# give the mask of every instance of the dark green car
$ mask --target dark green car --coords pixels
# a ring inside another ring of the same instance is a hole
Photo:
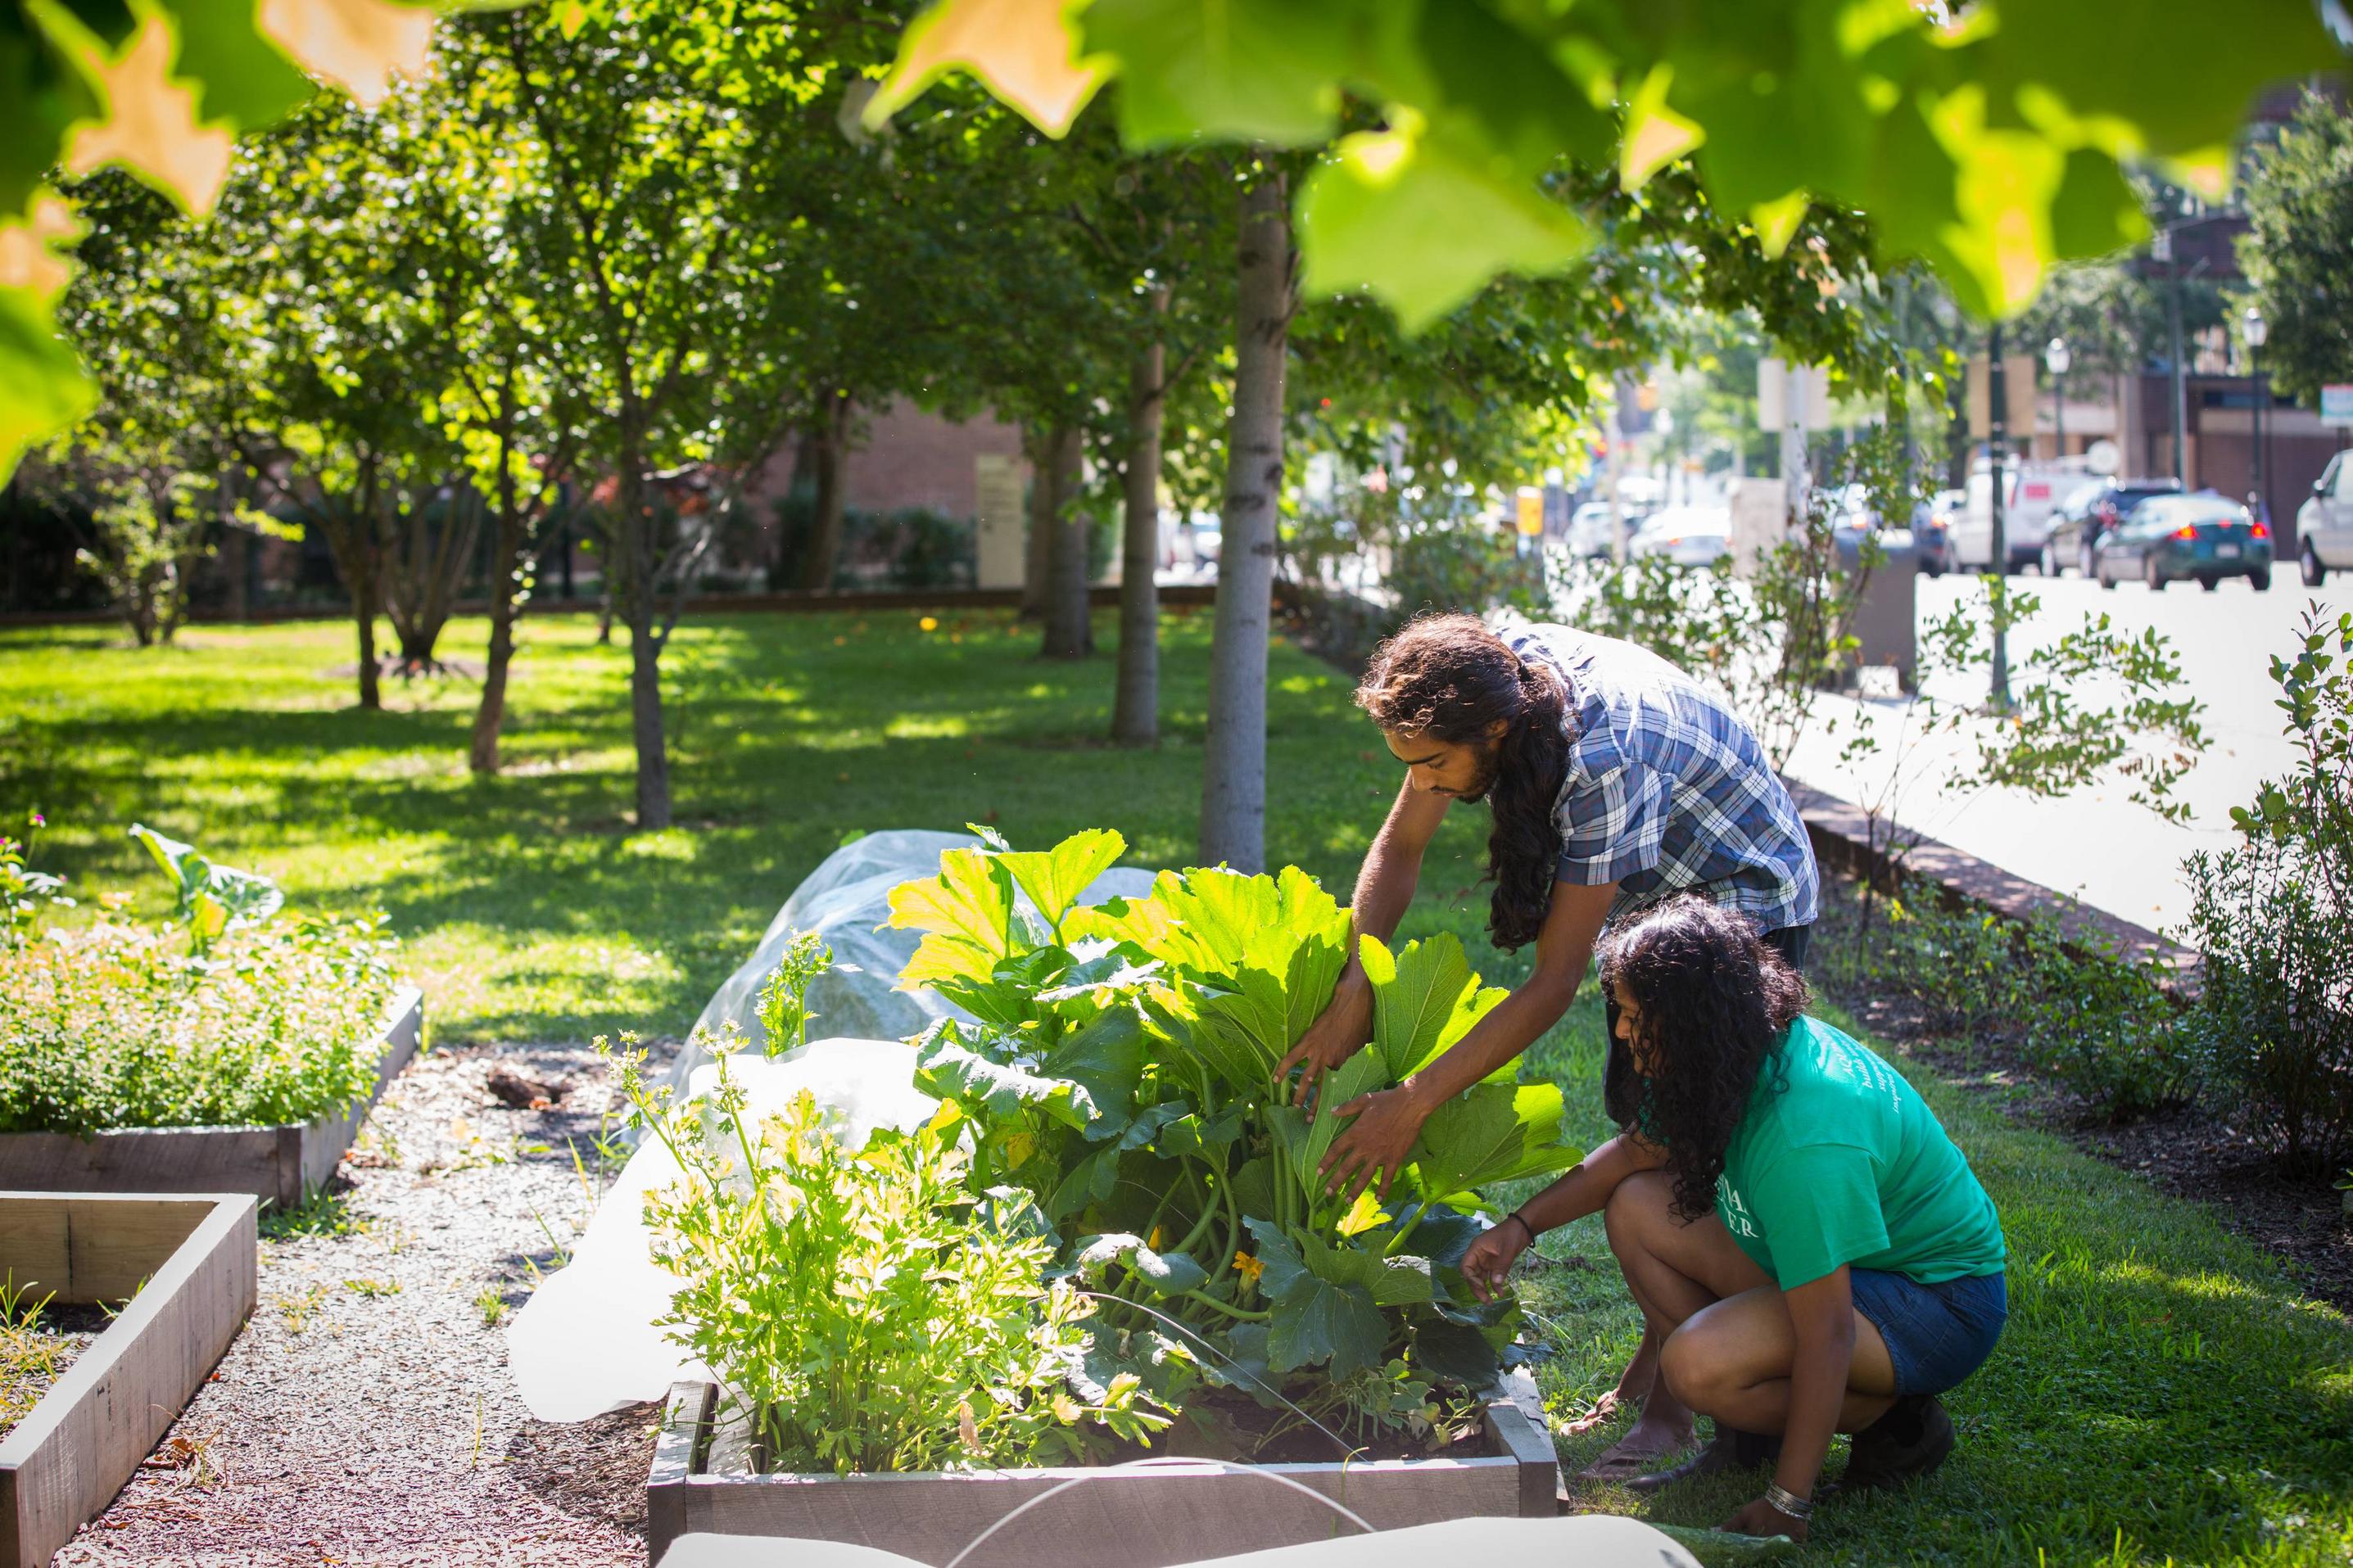
[[[2157,591],[2178,579],[2195,579],[2206,591],[2214,591],[2222,577],[2245,575],[2257,591],[2269,590],[2273,563],[2273,543],[2267,525],[2252,518],[2245,506],[2212,492],[2158,496],[2141,501],[2121,524],[2101,539],[2095,548],[2094,573],[2104,589],[2114,589],[2120,580],[2137,577]]]

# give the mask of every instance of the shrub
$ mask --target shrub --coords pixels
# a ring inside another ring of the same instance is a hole
[[[1889,900],[1887,923],[1870,933],[1862,964],[1873,980],[1918,1003],[1931,1029],[1958,1036],[2011,1033],[2029,1066],[2077,1096],[2094,1117],[2116,1124],[2190,1102],[2201,1080],[2201,1054],[2178,1005],[2165,993],[2163,968],[2155,961],[2130,961],[2112,944],[2088,944],[2046,919],[2020,923],[1983,908],[1898,899]]]
[[[2231,814],[2244,841],[2218,855],[2194,855],[2186,867],[2194,900],[2188,931],[2206,960],[2198,1025],[2214,1072],[2235,1087],[2259,1127],[2272,1135],[2287,1166],[2301,1171],[2325,1171],[2353,1150],[2353,612],[2327,622],[2316,605],[2306,611],[2296,657],[2271,661],[2297,763],[2292,773],[2263,784],[2253,805]]]
[[[2353,1151],[2353,911],[2335,901],[2325,881],[2297,846],[2258,837],[2218,855],[2197,854],[2186,865],[2194,903],[2189,927],[2206,961],[2196,1022],[2200,1041],[2215,1078],[2237,1090],[2241,1106],[2293,1171],[2324,1173]]]
[[[2073,1090],[2094,1114],[2115,1124],[2189,1104],[2200,1079],[2199,1053],[2182,1008],[2161,988],[2162,967],[2154,961],[2132,962],[2110,946],[2085,951],[2051,923],[2037,921],[2023,931],[2015,1013],[2025,1032],[2023,1051],[2032,1067]]]
[[[1167,1425],[1131,1372],[1090,1388],[1083,1376],[1092,1302],[1066,1281],[1042,1282],[1052,1250],[1041,1216],[1016,1194],[977,1194],[969,1187],[967,1157],[934,1129],[875,1131],[862,1151],[849,1150],[827,1129],[809,1093],[797,1095],[784,1114],[753,1121],[743,1087],[724,1075],[710,1101],[672,1108],[647,1093],[635,1059],[623,1064],[623,1089],[679,1163],[685,1179],[645,1200],[657,1259],[683,1280],[665,1322],[732,1393],[746,1401],[769,1469],[832,1471],[926,1470],[1050,1464],[1083,1457],[1107,1435],[1140,1442]]]
[[[390,941],[382,916],[286,920],[212,938],[207,958],[192,952],[190,931],[104,921],[79,931],[51,931],[0,953],[0,1131],[52,1131],[82,1133],[118,1128],[293,1122],[343,1112],[372,1088],[377,1062],[374,1049],[393,986]]]
[[[1864,967],[1870,975],[1921,1005],[1930,1028],[1946,1033],[1978,1034],[1991,1028],[2010,1016],[2017,990],[2014,963],[2018,930],[2002,916],[1975,906],[1949,909],[1933,898],[1888,900],[1885,925],[1865,934]]]

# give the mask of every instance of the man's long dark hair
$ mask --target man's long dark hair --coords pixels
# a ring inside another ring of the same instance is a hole
[[[1566,773],[1569,748],[1564,722],[1567,694],[1558,676],[1543,661],[1525,662],[1478,616],[1450,613],[1419,616],[1379,646],[1356,693],[1356,701],[1384,731],[1450,744],[1484,747],[1492,725],[1504,723],[1488,795],[1493,812],[1487,871],[1493,884],[1488,929],[1497,946],[1513,951],[1535,939],[1548,909],[1562,843],[1554,809]]]
[[[1687,1221],[1711,1212],[1729,1143],[1747,1110],[1755,1088],[1789,1024],[1802,1013],[1810,997],[1805,981],[1742,915],[1692,894],[1675,896],[1608,937],[1599,948],[1599,973],[1615,1023],[1615,998],[1620,987],[1638,1013],[1640,1092],[1633,1123],[1645,1138],[1666,1148],[1677,1216]]]

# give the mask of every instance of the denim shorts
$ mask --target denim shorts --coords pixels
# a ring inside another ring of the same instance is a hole
[[[1927,1285],[1897,1273],[1855,1268],[1850,1271],[1854,1308],[1879,1331],[1889,1352],[1898,1394],[1936,1394],[1957,1386],[1989,1359],[2008,1317],[2005,1273],[1959,1278]]]

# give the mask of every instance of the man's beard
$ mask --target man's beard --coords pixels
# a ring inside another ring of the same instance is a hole
[[[1481,763],[1480,769],[1469,788],[1458,793],[1457,798],[1474,803],[1484,800],[1496,783],[1500,771],[1500,746],[1487,753]]]

